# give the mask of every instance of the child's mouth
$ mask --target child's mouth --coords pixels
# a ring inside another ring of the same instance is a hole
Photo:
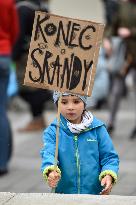
[[[76,114],[74,113],[67,113],[68,116],[74,116]]]

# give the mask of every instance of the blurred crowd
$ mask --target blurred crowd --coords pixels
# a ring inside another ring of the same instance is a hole
[[[105,104],[109,112],[109,116],[107,120],[108,121],[107,125],[108,131],[112,134],[115,128],[117,119],[117,114],[119,110],[122,98],[127,97],[129,90],[126,81],[127,77],[131,76],[133,83],[133,88],[135,97],[136,99],[136,0],[102,0],[104,8],[105,14],[105,19],[106,25],[103,39],[103,43],[100,52],[93,91],[92,96],[88,100],[88,106],[99,109]],[[130,135],[130,139],[134,139],[136,136],[136,128],[135,126]]]
[[[7,1],[0,0],[0,131],[0,177],[8,172],[8,163],[12,153],[12,133],[7,115],[7,103],[9,104],[17,95],[29,105],[31,116],[31,121],[24,127],[20,127],[19,132],[28,132],[42,130],[46,125],[43,113],[46,109],[45,105],[47,101],[51,100],[52,94],[50,91],[46,90],[27,87],[22,85],[23,83],[24,76],[32,30],[35,10],[49,12],[49,0],[17,0],[16,2],[12,0],[5,0]],[[111,136],[116,127],[117,112],[119,111],[121,100],[128,95],[129,90],[126,84],[126,80],[129,74],[133,80],[133,91],[136,96],[136,0],[102,0],[103,6],[105,13],[105,22],[106,24],[103,41],[100,51],[92,96],[88,98],[88,103],[87,108],[92,109],[101,109],[105,108],[108,109],[109,113],[107,128],[111,134]],[[136,127],[130,132],[130,139],[136,138]]]
[[[23,82],[29,47],[31,37],[35,11],[43,11],[48,12],[48,0],[17,0],[16,2],[13,0],[5,0],[7,1],[0,0],[0,88],[0,131],[1,129],[0,136],[0,177],[8,172],[8,162],[11,156],[12,152],[12,131],[10,127],[10,123],[7,116],[7,103],[11,101],[14,96],[17,95],[29,104],[30,110],[32,116],[32,120],[24,127],[20,128],[19,132],[25,132],[39,130],[44,128],[45,124],[43,116],[44,103],[50,99],[51,95],[49,91],[41,89],[31,88],[23,86]]]

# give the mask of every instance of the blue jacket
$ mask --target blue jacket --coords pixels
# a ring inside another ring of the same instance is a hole
[[[56,193],[73,194],[78,194],[76,193],[85,194],[99,194],[102,189],[100,182],[101,178],[108,174],[109,174],[113,177],[113,181],[116,182],[117,178],[118,169],[119,161],[118,156],[114,148],[111,140],[104,125],[104,123],[94,117],[93,121],[89,128],[77,135],[73,135],[67,126],[67,123],[64,117],[61,115],[60,123],[59,138],[58,163],[58,167],[61,171],[61,178],[56,189]],[[48,170],[52,169],[54,162],[55,149],[56,137],[56,128],[57,120],[55,120],[44,132],[43,136],[44,146],[41,152],[42,160],[42,167],[41,167],[44,177]]]

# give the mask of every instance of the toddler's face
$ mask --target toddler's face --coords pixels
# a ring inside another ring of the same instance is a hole
[[[79,97],[72,95],[68,95],[70,96],[62,96],[61,105],[61,114],[72,123],[74,124],[78,124],[80,123],[82,118],[82,114],[84,110],[84,103]]]

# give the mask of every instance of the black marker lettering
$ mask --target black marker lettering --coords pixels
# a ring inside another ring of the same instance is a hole
[[[51,52],[47,51],[46,52],[44,60],[43,68],[43,72],[45,75],[45,67],[46,69],[47,76],[48,82],[48,84],[51,84],[49,73],[49,67],[48,62],[48,58],[52,57],[53,55]],[[44,74],[42,77],[41,83],[45,82],[44,81]]]
[[[80,81],[82,70],[82,64],[80,60],[76,55],[74,58],[73,67],[73,69],[70,83],[69,90],[71,90],[77,87],[77,86]]]
[[[71,54],[71,58],[70,67],[69,64],[69,60],[70,59],[66,58],[65,57],[63,70],[62,77],[61,81],[62,79],[61,83],[61,87],[62,89],[63,85],[65,77],[65,73],[67,70],[67,78],[66,87],[68,90],[69,86],[70,79],[71,69],[73,61],[74,54]]]
[[[57,86],[59,86],[59,74],[60,74],[60,69],[62,65],[60,64],[60,58],[59,58],[59,55],[57,55],[55,63],[53,64],[54,70],[53,70],[53,75],[52,75],[51,83],[50,83],[52,85],[54,80],[54,76],[55,76],[55,70],[57,74]],[[56,71],[56,69],[58,70]],[[58,68],[58,69],[57,68]]]
[[[83,83],[82,88],[83,92],[86,87],[86,84],[87,74],[90,68],[92,67],[93,61],[90,62],[88,66],[85,59],[84,62],[84,68],[85,70]]]
[[[41,34],[45,43],[48,43],[45,37],[44,33],[42,29],[41,24],[46,21],[49,17],[47,16],[40,20],[40,15],[39,16],[38,14],[36,27],[34,39],[35,42],[38,38],[38,33],[41,32]]]
[[[71,25],[71,21],[69,21],[67,31],[66,37],[65,34],[63,26],[63,22],[61,21],[60,20],[59,24],[57,36],[55,44],[56,45],[54,46],[59,45],[60,39],[60,33],[62,33],[63,38],[65,45],[69,46],[68,45],[68,41],[69,33]]]
[[[81,31],[79,38],[79,44],[82,49],[87,50],[88,50],[92,48],[92,45],[90,45],[87,47],[83,45],[82,39],[85,32],[89,29],[91,29],[94,33],[96,30],[94,26],[87,26],[86,28]]]
[[[34,55],[35,53],[35,52],[39,51],[40,54],[41,51],[43,51],[38,48],[37,48],[33,50],[31,54],[31,57],[36,66],[37,66],[36,69],[38,68],[39,70],[39,78],[35,79],[32,77],[32,73],[33,72],[29,71],[29,77],[31,81],[35,82],[39,82],[41,80],[42,76],[42,70],[40,65],[37,60],[36,60]]]
[[[75,31],[79,31],[80,29],[80,24],[73,23],[71,34],[69,44],[69,46],[75,47],[79,46],[76,44],[72,44],[73,36],[74,38]]]

